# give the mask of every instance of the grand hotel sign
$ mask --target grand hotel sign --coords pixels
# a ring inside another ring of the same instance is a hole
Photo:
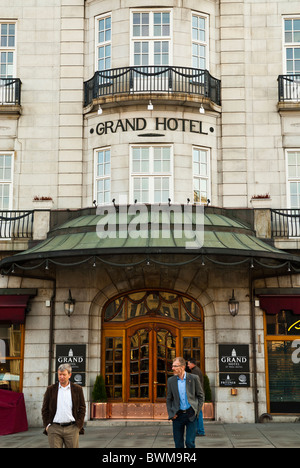
[[[199,134],[208,135],[208,131],[205,131],[202,121],[192,119],[178,118],[155,117],[154,119],[147,119],[143,117],[130,118],[123,119],[103,121],[97,124],[95,128],[90,129],[91,134],[95,133],[100,136],[120,132],[136,131],[145,132],[138,136],[164,136],[164,134],[160,134],[156,132],[171,132],[178,131]],[[214,132],[214,128],[210,126],[209,130],[212,134]],[[152,133],[147,133],[150,129]]]

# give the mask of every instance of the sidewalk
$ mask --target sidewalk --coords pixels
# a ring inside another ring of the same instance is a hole
[[[300,423],[277,423],[253,424],[222,424],[208,421],[205,425],[206,437],[196,437],[196,448],[300,448]],[[121,448],[141,448],[174,449],[171,422],[131,422],[115,421],[97,426],[88,424],[85,428],[85,434],[80,437],[80,448],[104,448],[108,449]],[[9,435],[0,436],[0,448],[48,448],[48,441],[46,436],[42,434],[42,428],[31,428],[26,432]]]

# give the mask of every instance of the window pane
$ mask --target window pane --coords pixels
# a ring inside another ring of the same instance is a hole
[[[111,199],[110,188],[111,181],[110,180],[111,167],[110,156],[110,149],[106,149],[97,152],[96,177],[96,182],[97,192],[96,197],[98,205],[109,203]]]
[[[5,357],[21,357],[21,334],[20,325],[14,324],[12,325],[0,324],[0,363],[5,362]]]
[[[271,413],[296,413],[300,412],[300,366],[293,356],[295,349],[293,346],[293,341],[268,341],[268,357],[269,379],[270,405]]]

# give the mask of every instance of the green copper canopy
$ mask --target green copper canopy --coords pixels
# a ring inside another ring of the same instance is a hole
[[[96,255],[119,254],[191,254],[218,255],[267,258],[299,262],[300,258],[278,249],[256,237],[254,232],[246,224],[218,213],[204,213],[200,224],[195,212],[184,213],[190,217],[183,220],[183,216],[171,213],[166,217],[162,217],[161,213],[139,212],[130,214],[125,210],[120,209],[117,213],[112,211],[101,214],[96,214],[81,216],[64,223],[49,232],[48,238],[29,249],[17,255],[3,259],[0,263],[0,267],[4,268],[15,263],[22,264],[43,259],[71,258]],[[190,243],[195,237],[197,231],[197,242]]]

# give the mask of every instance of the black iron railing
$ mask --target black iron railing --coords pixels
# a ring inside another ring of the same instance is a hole
[[[21,105],[21,80],[18,78],[0,78],[0,105]]]
[[[142,67],[127,67],[95,72],[94,76],[89,80],[84,83],[84,106],[89,105],[95,99],[105,96],[123,94],[148,93],[175,93],[196,94],[208,98],[219,106],[221,102],[220,95],[220,80],[212,77],[208,71],[204,70],[184,67],[159,66],[146,66]]]
[[[300,102],[300,74],[292,74],[290,75],[279,75],[278,80],[278,98],[279,102],[290,101],[296,101]]]
[[[300,237],[300,209],[271,209],[271,223],[272,237],[290,238],[295,237]]]
[[[0,211],[0,239],[25,238],[31,238],[33,233],[33,227],[34,211],[6,210],[8,211]]]

